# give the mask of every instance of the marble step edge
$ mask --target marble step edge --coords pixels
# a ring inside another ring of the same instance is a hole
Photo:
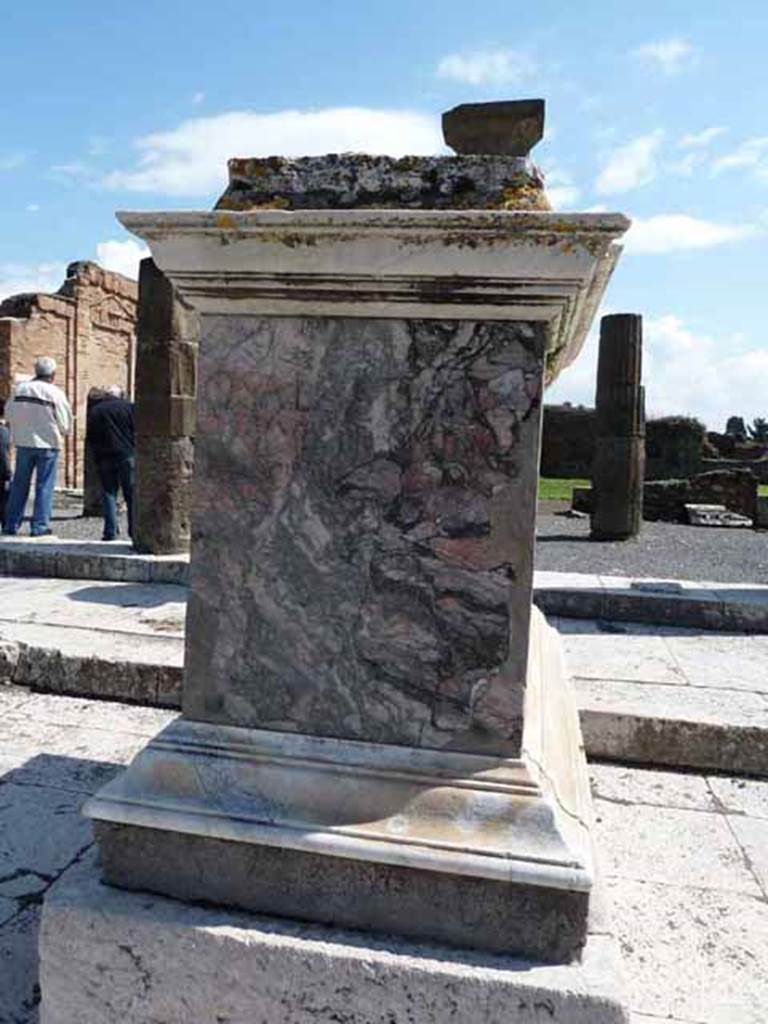
[[[0,642],[0,685],[9,684],[38,692],[93,699],[104,699],[149,706],[175,709],[180,707],[183,671],[182,666],[148,659],[140,661],[107,658],[92,653],[64,654],[55,645],[47,646],[5,639]],[[137,640],[155,639],[137,636]]]
[[[101,580],[119,582],[142,583],[187,584],[189,575],[189,555],[159,555],[135,553],[128,544],[97,541],[43,540],[18,537],[12,539],[6,538],[0,539],[0,576],[33,577]]]
[[[598,707],[582,694],[578,696],[580,721],[586,755],[591,758],[691,769],[768,775],[768,714],[764,728],[753,723],[715,722],[697,716],[688,708],[677,714],[657,712],[650,701],[645,714],[624,708],[618,700],[613,707],[609,696]],[[3,642],[0,661],[0,679],[34,691],[95,699],[115,700],[149,706],[177,709],[181,704],[182,669],[177,666],[146,662],[139,663],[93,657],[64,655],[55,649],[23,644]],[[647,684],[635,683],[639,690]]]
[[[545,579],[534,579],[534,602],[545,614],[565,617],[633,622],[720,631],[768,633],[768,590],[764,587],[751,588],[755,599],[739,596],[750,592],[750,587],[736,588],[721,584],[694,584],[688,581],[659,581],[643,580],[621,581],[617,578],[605,577],[590,586],[587,575],[581,581],[576,575],[574,585],[566,581],[571,574],[565,574],[563,583],[557,582],[555,573],[545,573]],[[667,588],[677,585],[681,588],[675,592]]]
[[[552,579],[560,574],[547,573],[534,580],[534,601],[545,614],[579,618],[594,618],[730,631],[768,633],[768,601],[746,600],[726,596],[728,592],[703,584],[692,592],[689,583],[681,593],[657,592],[613,585],[610,577],[601,577],[605,582],[590,586],[586,575],[573,586],[566,581],[574,574],[563,574],[564,583]],[[0,576],[103,580],[112,582],[189,584],[189,555],[164,556],[144,555],[133,552],[128,545],[116,545],[103,542],[50,541],[43,542],[20,538],[0,541]]]

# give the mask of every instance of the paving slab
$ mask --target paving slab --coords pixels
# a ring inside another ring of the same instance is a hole
[[[603,870],[608,877],[675,885],[684,880],[689,887],[721,889],[760,898],[763,894],[754,874],[746,865],[742,848],[734,836],[724,816],[711,813],[667,807],[632,804],[632,814],[627,814],[626,807],[609,801],[599,801],[595,809],[595,835]]]
[[[717,811],[722,805],[713,793],[706,776],[658,770],[642,771],[622,765],[591,763],[589,772],[593,798],[622,805],[634,804],[713,812]],[[723,781],[742,781],[729,779]]]
[[[724,776],[710,776],[707,780],[708,785],[719,806],[726,812],[732,815],[748,815],[755,818],[768,819],[768,781]]]
[[[640,1010],[657,1017],[693,1021],[697,1024],[764,1024],[768,1016],[768,968],[765,951],[768,947],[768,908],[764,901],[736,893],[621,879],[608,882],[621,949],[628,977],[631,1009]]]
[[[743,852],[746,862],[759,883],[763,896],[768,900],[768,820],[734,816],[728,818],[728,822]]]

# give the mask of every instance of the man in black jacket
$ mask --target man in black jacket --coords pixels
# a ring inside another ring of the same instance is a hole
[[[0,398],[0,527],[4,521],[10,480],[12,476],[10,455],[11,441],[10,431],[5,419],[5,400]]]
[[[112,541],[119,535],[117,511],[118,490],[122,489],[127,508],[129,535],[133,536],[133,499],[135,448],[134,405],[125,399],[123,389],[117,386],[113,386],[108,389],[106,397],[94,404],[88,414],[87,435],[93,453],[103,490],[104,527],[103,540]]]

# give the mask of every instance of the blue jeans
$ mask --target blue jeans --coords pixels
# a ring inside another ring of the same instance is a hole
[[[30,531],[32,536],[41,535],[49,531],[52,511],[58,453],[58,449],[17,447],[15,469],[7,502],[4,525],[4,532],[14,534],[18,532],[22,522],[30,489],[33,471],[36,477],[34,507]]]
[[[133,501],[134,457],[99,459],[97,466],[103,490],[104,540],[113,540],[119,533],[117,510],[118,488],[121,488],[127,506],[128,526],[129,535],[133,537]]]

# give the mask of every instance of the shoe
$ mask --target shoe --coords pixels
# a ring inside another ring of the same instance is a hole
[[[110,535],[112,536],[103,535],[101,539],[104,542],[109,542],[114,541],[119,539],[118,535]]]
[[[29,536],[34,537],[53,536],[53,529],[47,529],[42,531],[36,532],[31,532]]]

